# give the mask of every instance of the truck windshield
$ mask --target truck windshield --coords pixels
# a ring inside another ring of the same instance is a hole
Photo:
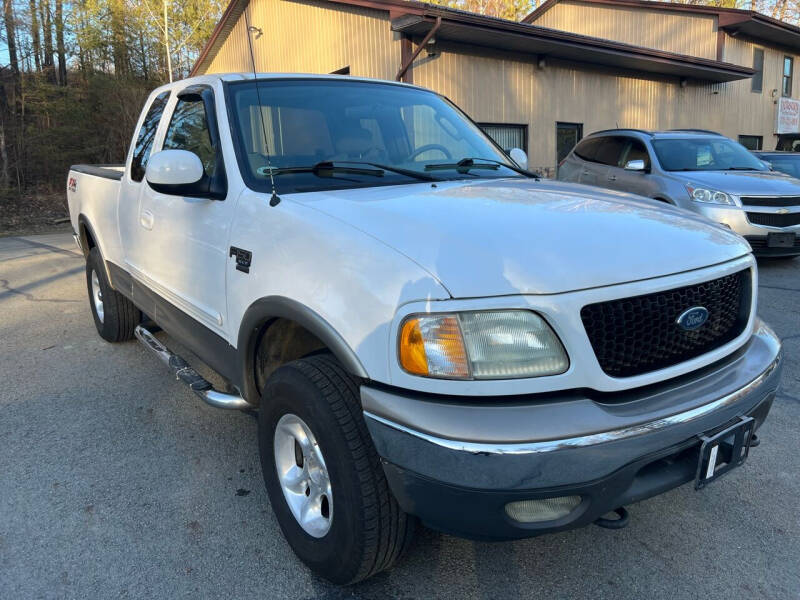
[[[269,191],[269,175],[273,176],[279,193],[301,192],[439,180],[514,177],[522,176],[504,152],[447,100],[431,92],[397,85],[343,80],[259,80],[257,91],[254,81],[228,84],[228,98],[239,164],[248,185],[254,189]]]
[[[754,170],[763,171],[768,169],[743,146],[728,139],[720,137],[706,138],[694,138],[669,138],[652,140],[652,144],[661,167],[667,171],[707,171],[730,170]]]

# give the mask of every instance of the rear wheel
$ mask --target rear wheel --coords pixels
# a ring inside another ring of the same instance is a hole
[[[391,493],[361,412],[357,385],[334,358],[328,355],[317,355],[291,362],[275,371],[265,385],[259,412],[259,443],[263,475],[272,506],[283,534],[298,557],[317,574],[337,584],[355,583],[391,566],[410,544],[416,521],[401,510]]]
[[[111,342],[119,342],[131,339],[134,334],[134,329],[141,321],[141,313],[130,300],[112,288],[108,282],[102,258],[98,249],[94,247],[89,253],[86,265],[86,278],[91,310],[98,333],[105,340]]]

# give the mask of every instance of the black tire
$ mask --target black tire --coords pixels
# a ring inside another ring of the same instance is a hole
[[[390,491],[382,467],[363,418],[356,383],[331,355],[317,355],[294,361],[276,370],[266,382],[259,411],[259,446],[263,474],[272,507],[284,536],[298,557],[316,574],[340,585],[358,582],[392,566],[408,547],[413,537],[417,519],[402,511]],[[287,414],[297,416],[309,426],[322,453],[331,484],[332,512],[328,531],[321,537],[314,537],[305,531],[294,517],[284,496],[277,472],[274,445],[276,427],[280,419]]]
[[[90,249],[86,264],[86,277],[89,302],[95,325],[100,336],[108,342],[120,342],[132,339],[134,335],[134,329],[141,321],[141,313],[130,300],[112,288],[108,281],[102,258],[97,247]],[[93,290],[93,279],[96,274],[102,301],[102,318],[98,313]]]

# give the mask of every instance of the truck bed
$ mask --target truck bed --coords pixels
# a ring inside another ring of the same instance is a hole
[[[117,213],[121,183],[124,172],[124,165],[109,164],[97,165],[78,164],[70,167],[67,185],[67,197],[72,227],[76,234],[90,235],[106,260],[119,263],[122,258],[119,232],[117,224]],[[81,228],[88,228],[89,232],[84,232]],[[102,233],[98,236],[98,230]]]
[[[86,174],[109,179],[121,180],[124,171],[125,164],[100,164],[96,165],[82,164],[79,164],[70,166],[70,171]]]

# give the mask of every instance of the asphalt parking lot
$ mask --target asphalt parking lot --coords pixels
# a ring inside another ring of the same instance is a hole
[[[96,335],[87,303],[83,259],[67,233],[0,240],[0,598],[167,598],[186,597],[267,598],[527,598],[800,598],[800,485],[798,449],[800,438],[800,259],[760,262],[759,311],[784,340],[786,357],[783,387],[746,465],[699,493],[688,485],[630,508],[631,524],[619,532],[592,527],[567,533],[504,544],[475,543],[423,530],[407,558],[393,570],[351,588],[339,589],[313,576],[293,556],[270,511],[258,464],[255,420],[248,413],[219,411],[205,405],[169,376],[164,367],[136,342],[109,346]]]

